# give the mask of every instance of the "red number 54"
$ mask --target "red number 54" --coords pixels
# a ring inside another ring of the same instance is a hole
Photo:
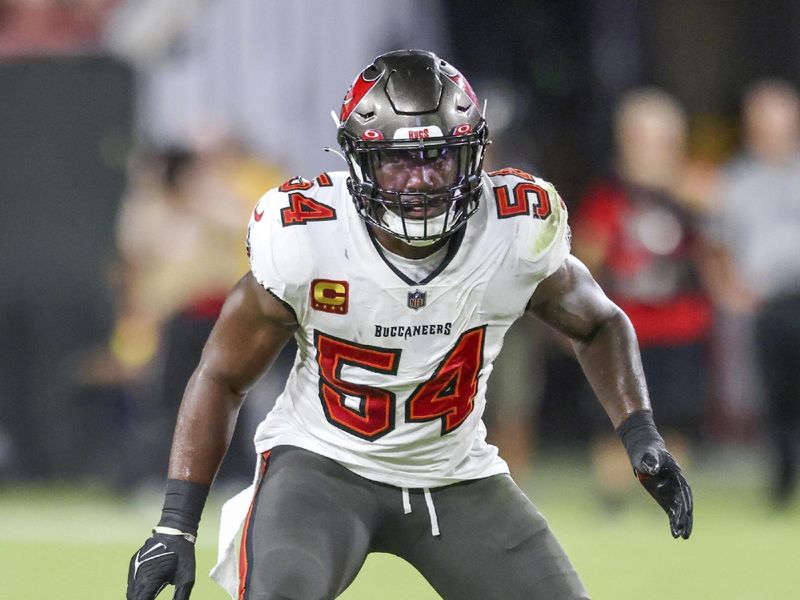
[[[315,343],[320,374],[319,393],[325,415],[330,423],[354,435],[370,441],[376,440],[394,429],[396,400],[395,393],[379,388],[346,381],[341,376],[342,368],[347,365],[389,375],[396,375],[402,350],[362,345],[315,331]],[[480,370],[483,364],[483,353],[486,325],[465,331],[435,370],[432,376],[412,393],[406,404],[405,417],[407,422],[424,422],[440,419],[442,436],[458,428],[473,411]]]

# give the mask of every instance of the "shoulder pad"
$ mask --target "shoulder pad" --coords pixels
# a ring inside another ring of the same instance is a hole
[[[506,167],[501,169],[489,172],[486,174],[493,179],[503,177],[508,177],[520,179],[533,182],[538,178],[520,169],[510,167]]]
[[[251,270],[256,279],[262,286],[293,307],[298,316],[303,314],[307,300],[308,283],[315,277],[316,266],[307,227],[299,226],[285,226],[282,221],[282,210],[289,206],[288,193],[280,191],[280,188],[274,188],[266,193],[258,202],[253,212],[248,226],[247,249]]]
[[[570,237],[567,208],[554,186],[550,182],[516,169],[504,169],[489,173],[493,187],[498,218],[515,217],[517,250],[519,259],[527,265],[526,269],[547,277],[561,265],[570,251]]]
[[[570,240],[568,222],[568,214],[566,205],[552,184],[544,180],[536,178],[535,183],[546,191],[549,203],[549,213],[538,219],[538,224],[534,218],[534,224],[539,225],[532,233],[531,244],[528,249],[532,259],[536,259],[556,246],[565,242],[567,253],[569,249]]]

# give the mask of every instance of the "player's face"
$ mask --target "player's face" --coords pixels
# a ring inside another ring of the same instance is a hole
[[[425,202],[414,196],[403,196],[402,192],[434,192],[445,189],[455,183],[458,174],[456,152],[449,149],[413,150],[394,150],[381,152],[377,158],[375,173],[376,183],[380,189],[401,194],[400,199],[403,204],[404,217],[415,219],[438,216],[446,210],[448,201],[446,198]]]

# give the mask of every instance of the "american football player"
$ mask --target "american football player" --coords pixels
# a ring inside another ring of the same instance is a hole
[[[496,448],[486,443],[483,423],[486,383],[508,327],[527,310],[571,338],[583,368],[628,452],[635,474],[668,515],[673,536],[688,538],[692,527],[692,494],[656,429],[647,396],[635,334],[625,314],[608,300],[580,262],[570,256],[566,207],[551,184],[514,168],[487,173],[481,169],[489,131],[476,95],[459,70],[428,51],[406,50],[383,54],[359,74],[346,95],[338,119],[338,140],[349,170],[322,174],[311,180],[294,178],[265,194],[252,212],[247,245],[251,268],[231,292],[183,397],[174,437],[163,513],[152,535],[130,560],[127,599],[150,600],[168,583],[176,586],[175,599],[188,599],[194,580],[194,542],[206,496],[228,445],[243,397],[292,336],[299,349],[284,391],[255,434],[258,465],[254,484],[226,504],[221,521],[220,560],[211,575],[237,599],[313,599],[335,598],[352,582],[370,551],[390,552],[410,562],[445,599],[531,598],[544,600],[589,598],[580,579],[540,512],[515,484]]]

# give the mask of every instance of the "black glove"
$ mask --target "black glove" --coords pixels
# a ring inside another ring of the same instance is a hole
[[[617,430],[628,453],[636,477],[647,491],[665,511],[668,515],[672,537],[688,539],[692,531],[693,521],[693,497],[691,489],[678,464],[667,450],[664,443],[655,426],[651,411],[643,410],[630,415]]]
[[[166,488],[165,500],[160,521],[153,534],[133,556],[129,564],[126,600],[153,600],[165,586],[172,583],[175,587],[174,600],[188,600],[195,580],[195,553],[194,544],[201,515],[209,490],[209,485],[174,479],[168,479]]]
[[[126,600],[154,600],[167,584],[173,584],[176,589],[172,600],[188,600],[195,580],[195,553],[194,544],[183,536],[154,533],[132,557],[129,566]]]

